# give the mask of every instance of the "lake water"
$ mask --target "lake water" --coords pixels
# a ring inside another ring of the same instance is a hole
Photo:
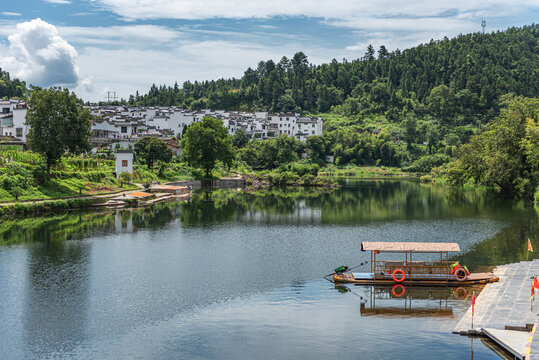
[[[538,212],[512,200],[481,191],[454,191],[409,180],[343,180],[341,188],[329,190],[221,190],[196,194],[191,201],[161,204],[150,208],[103,213],[73,213],[33,219],[1,222],[0,227],[0,359],[256,359],[394,358],[481,359],[500,358],[492,342],[450,334],[453,327],[470,305],[471,295],[462,289],[445,288],[407,289],[401,297],[394,296],[389,287],[337,286],[321,278],[340,265],[352,266],[368,259],[368,254],[360,251],[360,241],[435,241],[458,242],[463,250],[456,258],[473,269],[534,258],[536,252],[527,255],[527,238],[539,250]]]

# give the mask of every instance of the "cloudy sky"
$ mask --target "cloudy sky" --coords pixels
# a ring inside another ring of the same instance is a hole
[[[258,61],[272,59],[277,61],[284,55],[291,57],[297,50],[308,54],[310,62],[317,64],[336,59],[354,59],[362,56],[368,44],[385,45],[391,50],[407,48],[427,41],[481,30],[481,19],[487,20],[487,31],[501,30],[511,26],[531,24],[539,19],[539,0],[455,0],[451,1],[385,0],[107,0],[3,0],[0,9],[0,67],[29,83],[42,86],[60,85],[69,87],[85,100],[97,101],[106,99],[107,91],[115,91],[119,97],[126,98],[137,90],[146,93],[152,83],[172,85],[176,81],[216,79],[222,77],[240,77],[248,66],[255,67]]]

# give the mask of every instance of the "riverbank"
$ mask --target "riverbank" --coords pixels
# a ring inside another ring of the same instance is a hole
[[[93,196],[82,196],[73,198],[7,203],[0,204],[0,218],[7,217],[45,215],[49,213],[53,213],[94,208],[98,208],[119,209],[127,207],[139,207],[151,205],[161,202],[167,201],[184,200],[192,195],[188,187],[168,186],[156,185],[147,190],[150,192],[128,190]],[[131,184],[137,189],[143,189],[139,185]]]
[[[334,177],[346,177],[363,178],[367,179],[372,178],[388,177],[407,178],[419,178],[420,175],[416,173],[406,172],[400,168],[383,166],[379,167],[373,166],[344,166],[340,167],[330,166],[325,166],[319,171],[319,176],[331,178]]]
[[[270,171],[265,170],[248,172],[243,174],[248,185],[252,185],[258,187],[281,186],[338,187],[335,180],[345,177],[353,177],[359,179],[390,178],[419,178],[419,174],[406,172],[399,168],[391,167],[357,166],[353,165],[343,166],[327,165],[321,168],[319,165],[306,163],[293,163],[286,166]]]

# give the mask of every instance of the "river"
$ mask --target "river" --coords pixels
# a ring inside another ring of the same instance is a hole
[[[539,257],[527,251],[527,238],[539,252],[538,212],[516,201],[486,191],[472,190],[453,191],[435,184],[424,184],[411,180],[365,180],[343,179],[339,189],[220,190],[196,194],[190,201],[158,204],[149,208],[97,213],[83,212],[28,219],[4,220],[0,225],[0,359],[171,359],[264,359],[391,358],[488,359],[500,357],[491,342],[451,334],[451,329],[470,305],[471,295],[455,289],[409,289],[398,298],[389,289],[351,286],[337,287],[322,278],[339,265],[352,266],[369,259],[360,250],[360,241],[432,241],[459,242],[462,252],[454,256],[472,269]]]

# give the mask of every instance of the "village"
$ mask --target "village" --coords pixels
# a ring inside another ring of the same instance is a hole
[[[181,153],[178,141],[189,125],[207,116],[213,117],[221,120],[231,136],[242,130],[250,139],[257,139],[264,140],[285,134],[291,136],[300,141],[305,141],[309,136],[322,135],[323,124],[321,117],[303,117],[296,113],[287,113],[271,114],[267,112],[239,112],[219,110],[208,110],[194,111],[182,109],[175,107],[137,107],[105,105],[101,106],[86,106],[93,116],[91,129],[93,135],[90,140],[92,145],[92,153],[106,149],[114,150],[119,148],[126,149],[132,149],[135,143],[143,137],[158,137],[165,141],[177,156]],[[0,101],[0,136],[4,145],[18,145],[22,150],[26,150],[26,136],[30,127],[26,124],[27,103],[21,100],[12,99]]]

